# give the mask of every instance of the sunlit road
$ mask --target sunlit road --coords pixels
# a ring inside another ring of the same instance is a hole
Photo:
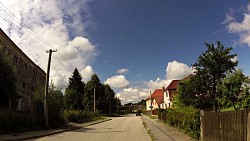
[[[48,136],[42,138],[32,139],[34,141],[34,140],[39,141],[87,141],[151,141],[151,140],[145,128],[144,127],[140,116],[137,117],[133,115],[131,115],[126,117],[122,117],[112,118],[112,120],[102,123],[90,126],[77,130],[70,131],[54,135]]]

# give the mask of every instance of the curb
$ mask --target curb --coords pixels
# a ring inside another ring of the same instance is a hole
[[[85,123],[86,125],[83,124],[82,126],[69,128],[70,129],[63,129],[56,131],[42,134],[42,133],[38,135],[33,135],[26,137],[22,137],[18,138],[18,137],[14,139],[4,139],[3,137],[3,141],[12,141],[21,140],[25,140],[37,138],[42,137],[53,135],[65,132],[75,130],[89,126],[101,123],[112,120],[113,119],[103,119],[105,120],[95,121],[97,122],[93,121],[93,123],[89,122],[91,123]]]

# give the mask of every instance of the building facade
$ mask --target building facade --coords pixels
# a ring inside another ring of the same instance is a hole
[[[160,89],[157,89],[149,96],[148,97],[146,100],[146,111],[155,110],[160,108],[160,105],[163,101],[164,92],[164,88]],[[153,106],[152,107],[152,108],[149,107]]]
[[[30,111],[32,111],[33,100],[35,92],[38,90],[44,89],[45,85],[46,73],[38,66],[20,49],[4,32],[0,27],[0,44],[2,44],[4,48],[4,51],[12,58],[12,62],[13,64],[16,68],[16,73],[17,79],[16,83],[17,93],[19,97],[17,100],[17,110]]]
[[[161,109],[165,109],[169,107],[171,107],[174,96],[178,95],[177,94],[177,90],[179,83],[180,80],[172,80],[170,84],[168,86],[164,91],[164,96],[163,103],[161,103]]]

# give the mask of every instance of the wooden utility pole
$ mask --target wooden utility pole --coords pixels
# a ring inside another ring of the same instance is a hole
[[[45,122],[47,129],[49,126],[49,122],[48,107],[48,95],[49,79],[50,68],[51,58],[52,52],[56,52],[58,50],[53,50],[51,49],[48,51],[45,52],[50,54],[49,55],[48,63],[46,76],[45,89],[45,93],[44,106]]]
[[[94,114],[96,112],[96,108],[95,97],[95,92],[96,86],[94,86]]]
[[[152,107],[153,109],[152,105],[152,101],[151,90],[150,93],[150,107],[151,111],[150,109],[151,116],[152,114]]]
[[[110,98],[109,96],[110,100],[109,110],[109,114],[111,114],[111,96],[112,94],[110,92]]]

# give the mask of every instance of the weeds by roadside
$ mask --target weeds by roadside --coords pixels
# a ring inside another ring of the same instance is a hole
[[[155,141],[155,140],[154,136],[149,128],[147,128],[147,126],[145,122],[143,122],[144,127],[147,131],[147,132],[149,135],[151,139],[151,141]]]

